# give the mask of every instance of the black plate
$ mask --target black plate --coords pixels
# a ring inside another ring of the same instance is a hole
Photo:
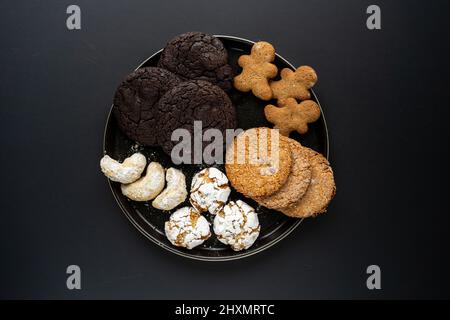
[[[119,184],[108,180],[115,199],[126,216],[139,231],[150,240],[167,250],[182,256],[194,259],[214,261],[239,259],[258,253],[270,247],[288,235],[300,224],[302,220],[290,218],[276,211],[260,206],[252,200],[245,197],[233,190],[230,196],[230,200],[242,199],[257,210],[261,226],[260,235],[252,247],[247,250],[235,252],[218,241],[214,235],[202,245],[191,250],[173,246],[165,237],[164,224],[169,218],[169,213],[153,208],[150,203],[134,202],[122,195]],[[159,148],[141,147],[121,133],[117,126],[115,119],[110,112],[107,121],[104,138],[104,152],[113,158],[122,160],[139,149],[151,161],[159,161],[165,168],[174,167],[182,170],[186,176],[188,188],[194,174],[206,166],[194,165],[188,165],[174,166],[169,157]],[[233,89],[228,93],[236,108],[238,128],[248,129],[253,127],[272,126],[266,120],[263,113],[264,106],[269,103],[258,99],[250,93],[243,93]],[[323,111],[320,119],[309,127],[309,131],[304,135],[294,134],[290,137],[328,157],[328,134]],[[240,55],[249,53],[253,42],[248,40],[229,36],[216,36],[221,39],[228,51],[230,63],[235,72],[239,72],[240,68],[237,64],[237,60]],[[152,66],[156,66],[161,50],[160,50],[143,62],[138,68]],[[277,54],[275,62],[280,71],[283,67],[294,69],[293,65]],[[204,216],[212,223],[213,217],[208,213]],[[187,199],[178,209],[185,205],[190,205]],[[313,99],[318,102],[316,95],[312,92]],[[224,171],[222,164],[217,166],[220,170]]]

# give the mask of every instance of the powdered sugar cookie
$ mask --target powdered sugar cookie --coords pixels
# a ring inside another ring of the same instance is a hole
[[[186,248],[191,249],[201,244],[211,236],[209,222],[193,208],[189,207],[183,207],[174,212],[170,217],[169,221],[165,222],[165,232],[168,239],[173,245]]]
[[[213,228],[217,237],[222,243],[230,245],[234,251],[238,251],[249,248],[254,243],[258,236],[260,231],[260,227],[258,217],[254,209],[244,202],[240,200],[236,201],[231,201],[215,216]]]
[[[211,167],[202,170],[193,176],[191,186],[190,201],[193,207],[197,209],[200,212],[204,212],[208,211],[212,214],[215,214],[223,208],[229,197],[231,190],[228,184],[228,180],[224,173],[215,168]]]

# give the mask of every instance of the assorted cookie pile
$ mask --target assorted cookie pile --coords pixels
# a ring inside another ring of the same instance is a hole
[[[328,205],[335,193],[335,184],[332,170],[328,161],[320,154],[302,145],[295,140],[279,134],[278,130],[266,128],[254,128],[245,131],[235,138],[232,144],[228,147],[226,156],[227,160],[225,167],[227,175],[232,185],[237,191],[254,200],[265,207],[279,211],[291,217],[302,218],[310,217],[325,212]]]
[[[180,170],[173,168],[168,168],[166,171],[158,162],[151,162],[147,167],[147,161],[145,156],[140,153],[136,153],[127,158],[121,163],[113,159],[106,155],[100,160],[100,166],[102,171],[110,180],[121,183],[121,188],[122,194],[131,200],[136,201],[152,201],[152,206],[157,209],[164,210],[172,210],[180,204],[184,202],[187,196],[185,175]],[[147,168],[145,175],[141,176],[146,166]]]
[[[267,120],[274,124],[273,128],[251,128],[238,135],[226,149],[225,174],[216,167],[205,168],[194,175],[188,193],[185,174],[180,169],[163,167],[160,163],[154,161],[147,164],[147,158],[138,151],[120,162],[106,155],[100,161],[101,171],[112,181],[119,183],[122,194],[132,201],[147,202],[164,214],[175,209],[164,224],[167,238],[173,245],[190,249],[202,244],[214,234],[218,240],[236,251],[247,249],[255,243],[261,228],[256,210],[242,200],[228,201],[233,189],[263,206],[280,212],[290,217],[301,218],[314,216],[325,211],[336,191],[333,173],[329,163],[322,155],[289,138],[289,134],[294,131],[304,135],[308,130],[308,124],[320,118],[320,107],[311,99],[310,90],[317,81],[317,75],[311,67],[303,66],[295,70],[283,69],[277,81],[278,69],[273,63],[276,56],[274,47],[269,43],[261,41],[254,44],[249,55],[241,55],[237,63],[243,68],[235,78],[229,64],[227,51],[221,41],[214,36],[199,32],[190,32],[178,36],[168,42],[161,54],[157,67],[140,68],[127,76],[118,87],[114,99],[113,113],[119,128],[128,138],[142,146],[159,147],[169,156],[176,143],[172,139],[172,132],[180,127],[194,133],[194,121],[201,121],[203,131],[210,128],[219,129],[225,136],[225,130],[236,128],[236,111],[226,91],[234,88],[243,92],[251,92],[257,97],[266,101],[273,99],[274,104],[269,104],[262,110]],[[179,208],[188,198],[190,205]],[[213,221],[211,226],[207,218]]]
[[[161,146],[165,153],[170,155],[175,142],[171,141],[172,131],[180,127],[192,133],[194,129],[194,121],[201,121],[203,132],[210,128],[219,129],[224,135],[226,129],[234,129],[236,125],[236,115],[235,109],[230,99],[224,90],[229,90],[232,86],[232,71],[228,61],[228,54],[221,41],[212,35],[199,32],[189,32],[178,36],[168,42],[162,53],[157,67],[147,67],[138,69],[127,76],[118,87],[114,99],[113,113],[119,128],[127,137],[143,146]]]
[[[317,152],[302,146],[298,141],[288,138],[291,132],[295,131],[304,135],[308,130],[308,124],[319,119],[321,112],[317,103],[311,99],[310,90],[317,81],[317,73],[310,66],[301,66],[294,71],[287,68],[281,70],[279,80],[270,80],[277,76],[279,70],[273,63],[275,56],[275,49],[270,43],[262,41],[253,44],[250,55],[239,56],[238,63],[242,68],[241,73],[234,78],[234,87],[243,92],[251,92],[257,97],[263,100],[276,99],[278,106],[270,104],[263,109],[267,120],[274,124],[274,129],[262,128],[249,129],[236,138],[227,150],[226,172],[233,186],[236,190],[253,199],[263,206],[279,211],[291,217],[302,218],[314,216],[325,211],[336,191],[333,172],[327,159]],[[277,141],[277,150],[271,150],[271,140],[275,137]],[[269,137],[265,143],[258,143],[262,134]],[[240,140],[246,146],[238,151],[237,145]],[[257,142],[257,148],[252,149],[250,141]],[[238,161],[239,154],[243,160]]]
[[[165,230],[167,237],[172,244],[190,249],[201,244],[211,236],[209,225],[207,221],[202,214],[208,213],[214,216],[213,227],[214,233],[219,241],[231,247],[233,251],[238,251],[246,249],[253,245],[260,233],[260,226],[258,216],[253,208],[241,200],[227,202],[231,192],[226,175],[216,168],[212,167],[201,170],[195,175],[192,181],[189,201],[192,207],[184,207],[176,211],[170,216],[169,220],[165,225]]]
[[[195,174],[192,180],[189,201],[192,207],[182,207],[170,215],[169,219],[165,224],[165,232],[168,239],[173,245],[191,249],[201,244],[211,236],[209,222],[202,214],[207,213],[214,216],[213,229],[219,241],[230,246],[233,250],[238,251],[249,248],[255,241],[259,235],[260,227],[258,217],[254,209],[244,202],[240,200],[227,203],[231,190],[228,179],[223,172],[214,167],[206,168]],[[180,170],[173,168],[164,169],[158,162],[152,162],[147,166],[146,157],[139,153],[135,153],[121,163],[105,155],[100,162],[101,170],[110,180],[121,183],[122,194],[131,200],[140,202],[154,200],[150,203],[154,208],[169,212],[184,202],[188,195],[185,176]],[[146,165],[147,167],[146,174],[142,176]]]
[[[252,47],[250,55],[241,55],[238,60],[238,64],[242,67],[241,73],[234,78],[234,86],[238,91],[247,92],[251,91],[255,96],[263,100],[277,99],[278,107],[270,104],[265,107],[264,112],[267,120],[274,124],[274,128],[279,129],[281,134],[288,136],[292,131],[296,131],[301,134],[305,134],[308,129],[308,123],[312,123],[319,119],[320,115],[320,109],[317,103],[310,99],[311,97],[309,89],[311,89],[317,81],[317,74],[310,66],[301,66],[294,71],[287,68],[281,69],[279,80],[269,80],[276,77],[278,73],[278,68],[272,63],[275,58],[275,48],[268,42],[261,41],[255,43]],[[297,104],[297,100],[303,101]]]

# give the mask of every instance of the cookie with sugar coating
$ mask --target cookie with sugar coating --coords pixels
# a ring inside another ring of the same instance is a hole
[[[214,214],[221,210],[227,201],[232,189],[228,186],[228,180],[225,174],[216,168],[210,167],[202,170],[194,175],[191,185],[190,200],[191,205],[200,212],[204,212],[209,211],[209,213]]]
[[[231,201],[216,215],[214,220],[213,229],[219,241],[230,246],[234,251],[238,251],[249,248],[255,242],[259,235],[260,231],[260,226],[257,214],[251,206],[240,200],[235,201],[237,202]]]
[[[209,224],[205,217],[201,216],[193,207],[184,207],[179,209],[172,214],[167,222],[165,222],[165,233],[168,239],[173,245],[190,249],[200,245],[210,237],[211,233]]]

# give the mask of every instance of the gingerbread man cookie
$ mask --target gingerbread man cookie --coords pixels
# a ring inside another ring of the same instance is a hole
[[[289,98],[279,101],[280,107],[272,105],[267,105],[264,110],[265,116],[268,121],[274,124],[274,128],[279,130],[280,134],[287,136],[293,131],[296,131],[301,134],[307,133],[308,127],[308,123],[311,123],[317,120],[320,116],[320,109],[317,103],[311,100],[302,101],[300,104],[293,98]]]
[[[255,43],[252,47],[250,55],[243,55],[238,58],[238,63],[243,69],[241,73],[234,78],[234,87],[238,90],[244,92],[252,91],[255,96],[263,100],[270,100],[272,97],[272,91],[268,82],[268,79],[273,78],[277,75],[278,70],[276,66],[271,63],[275,58],[275,48],[268,42],[261,41]]]
[[[281,79],[277,81],[272,81],[270,85],[274,98],[278,99],[278,102],[287,98],[295,98],[301,100],[305,100],[310,99],[310,94],[309,89],[312,88],[317,81],[317,75],[315,71],[311,67],[307,66],[302,66],[293,71],[290,69],[286,68],[281,71]]]

